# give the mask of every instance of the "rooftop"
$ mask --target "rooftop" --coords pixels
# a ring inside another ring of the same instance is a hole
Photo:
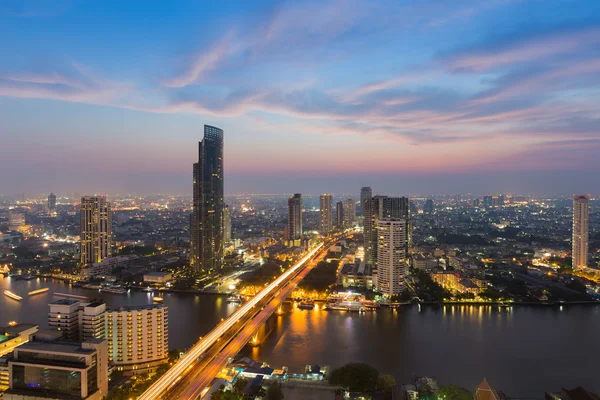
[[[0,328],[0,332],[9,337],[12,337],[20,335],[23,332],[34,328],[38,328],[38,325],[34,324],[24,323],[23,324],[19,324],[2,328]],[[2,341],[1,339],[0,342]]]
[[[56,300],[48,304],[55,305],[72,305],[76,304],[80,302],[79,300],[69,299],[58,299],[60,300]]]

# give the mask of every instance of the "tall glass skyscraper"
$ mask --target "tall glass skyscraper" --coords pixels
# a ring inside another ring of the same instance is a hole
[[[297,193],[288,199],[288,214],[287,237],[289,246],[299,246],[301,241],[303,232],[302,223],[302,198],[301,194]]]
[[[587,267],[588,261],[589,221],[589,199],[585,196],[579,195],[574,197],[573,202],[573,219],[572,242],[572,265],[573,269],[581,269]]]
[[[367,201],[371,199],[372,195],[372,191],[371,187],[363,187],[361,188],[360,197],[360,202],[359,213],[364,216],[367,205]]]
[[[112,232],[112,215],[111,204],[107,201],[105,196],[86,196],[81,198],[80,213],[80,263],[83,265],[99,262],[106,258],[111,256]]]
[[[202,270],[207,271],[223,266],[224,239],[224,196],[223,173],[223,130],[212,126],[204,125],[204,138],[199,144],[199,161],[193,165],[193,209],[190,218],[190,262],[192,267],[198,271]]]

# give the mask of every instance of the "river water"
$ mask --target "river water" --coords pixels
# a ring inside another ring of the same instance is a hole
[[[600,356],[600,306],[529,307],[463,306],[402,307],[397,311],[386,309],[368,313],[350,313],[341,311],[305,310],[289,307],[284,315],[278,318],[274,330],[261,347],[244,350],[245,354],[269,363],[274,367],[288,366],[292,370],[300,370],[307,364],[339,366],[352,361],[367,362],[383,372],[393,374],[399,383],[408,383],[414,375],[435,376],[441,384],[455,383],[471,390],[485,377],[494,386],[514,398],[543,398],[544,391],[558,391],[562,387],[571,388],[579,385],[600,393],[600,372],[597,367]],[[126,295],[108,294],[81,288],[73,288],[61,282],[46,280],[18,281],[0,278],[0,290],[8,289],[24,297],[20,302],[0,295],[0,327],[12,320],[39,324],[41,329],[46,327],[48,304],[54,292],[65,292],[103,299],[110,306],[152,304],[152,293],[133,292]],[[164,304],[169,307],[170,347],[186,348],[235,310],[235,305],[227,304],[224,297],[211,295],[164,294]],[[28,291],[49,286],[49,292],[27,298]]]

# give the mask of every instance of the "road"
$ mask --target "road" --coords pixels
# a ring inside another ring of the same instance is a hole
[[[229,317],[198,342],[172,367],[146,390],[138,399],[143,400],[154,400],[162,398],[184,398],[195,399],[208,383],[200,382],[200,378],[209,376],[214,377],[222,366],[221,352],[230,340],[232,345],[239,345],[251,330],[250,337],[260,326],[261,315],[268,318],[274,310],[271,302],[280,302],[287,297],[286,291],[294,287],[290,282],[298,283],[308,271],[307,264],[311,265],[316,256],[323,258],[330,244],[340,239],[341,235],[313,248],[305,256],[249,301],[241,306]],[[170,394],[171,389],[179,393],[180,387],[190,388],[179,397]],[[240,349],[249,340],[249,336],[241,345]],[[256,314],[264,306],[264,313]],[[193,386],[189,387],[188,382],[193,382]],[[226,362],[228,356],[223,359]]]

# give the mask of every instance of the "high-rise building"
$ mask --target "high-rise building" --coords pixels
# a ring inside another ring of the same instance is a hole
[[[340,229],[344,227],[344,205],[343,201],[338,201],[336,204],[336,226]]]
[[[372,189],[369,187],[363,187],[361,188],[360,197],[360,205],[359,209],[360,215],[364,216],[365,214],[365,210],[367,201],[372,197]]]
[[[411,246],[412,238],[412,225],[409,216],[409,199],[404,197],[373,196],[367,203],[367,208],[365,209],[364,228],[364,237],[365,259],[366,264],[373,265],[377,262],[377,221],[386,218],[401,218],[406,220],[408,225],[408,230],[406,238],[406,244],[405,249],[408,255],[408,250]]]
[[[579,269],[587,267],[588,263],[589,219],[589,201],[588,197],[582,195],[574,196],[573,203],[573,218],[572,241],[572,265],[573,269]]]
[[[108,376],[107,341],[103,339],[92,339],[82,343],[32,341],[16,348],[8,360],[9,375],[10,379],[9,388],[4,394],[4,400],[71,399],[100,400],[108,393]]]
[[[432,214],[434,210],[434,203],[432,199],[427,199],[425,203],[423,208],[423,212],[427,214]]]
[[[62,339],[70,341],[84,341],[90,339],[101,338],[105,338],[105,318],[106,304],[101,301],[86,303],[73,299],[60,299],[54,301],[49,304],[48,325],[49,329],[56,330],[62,332]]]
[[[48,197],[48,203],[47,205],[48,209],[48,213],[51,214],[51,215],[56,213],[56,196],[55,194],[51,192]]]
[[[288,199],[288,213],[287,236],[288,244],[291,246],[299,246],[301,241],[303,232],[302,227],[302,198],[301,194],[297,193]]]
[[[101,261],[111,255],[112,231],[112,217],[111,204],[107,201],[105,196],[85,196],[81,198],[80,213],[80,261],[82,265],[96,263]]]
[[[348,199],[343,202],[344,212],[343,219],[344,217],[344,222],[343,226],[348,228],[352,226],[356,218],[356,204],[354,200],[352,199]]]
[[[168,362],[168,310],[166,306],[160,304],[156,305],[150,305],[123,307],[106,311],[106,338],[108,342],[108,359],[120,371],[124,371],[124,374],[136,374],[156,369],[158,365]]]
[[[320,196],[320,234],[326,235],[330,233],[333,229],[333,213],[332,206],[333,208],[332,198],[332,194],[324,194]]]
[[[8,218],[9,224],[9,228],[12,230],[17,230],[22,227],[26,225],[26,223],[25,214],[20,212],[10,211],[9,210]]]
[[[205,124],[203,141],[199,142],[199,161],[193,165],[193,209],[190,218],[190,264],[197,271],[203,270],[207,271],[219,268],[223,265],[224,247],[224,204],[223,153],[223,130]]]
[[[405,283],[405,279],[408,268],[407,256],[408,220],[403,218],[384,218],[378,220],[376,225],[377,235],[377,290],[385,295],[393,296],[398,294],[404,289]]]
[[[225,204],[223,217],[224,233],[224,242],[228,244],[231,242],[232,238],[231,212],[229,206]]]

